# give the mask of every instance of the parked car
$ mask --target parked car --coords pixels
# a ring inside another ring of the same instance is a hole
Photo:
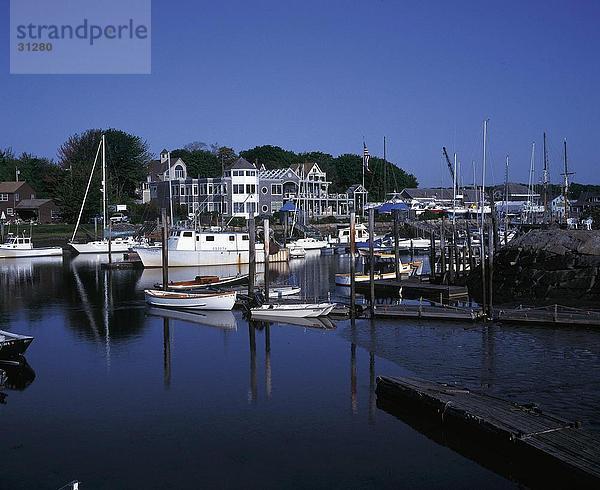
[[[124,223],[129,221],[129,217],[126,215],[122,213],[117,213],[110,217],[110,221],[113,223]]]

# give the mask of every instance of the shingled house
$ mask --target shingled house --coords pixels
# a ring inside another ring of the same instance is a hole
[[[31,186],[25,182],[8,181],[4,182],[0,182],[0,216],[4,215],[6,220],[11,220],[17,218],[16,209],[18,204],[25,199],[35,199],[35,192]]]

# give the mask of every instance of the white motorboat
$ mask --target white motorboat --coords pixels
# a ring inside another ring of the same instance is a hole
[[[281,317],[285,318],[289,317],[300,318],[314,318],[322,316],[326,316],[334,309],[335,305],[334,303],[318,303],[313,304],[276,304],[264,305],[260,307],[250,309],[252,318],[260,319],[262,317],[267,317],[272,318]]]
[[[269,288],[269,297],[275,297],[292,296],[300,294],[302,288],[298,286],[290,286],[287,285],[283,286],[274,286]]]
[[[58,256],[62,256],[62,247],[50,247],[34,248],[31,237],[21,236],[16,236],[9,234],[5,243],[0,244],[0,258],[18,258],[37,257]]]
[[[185,230],[173,230],[168,240],[168,267],[210,266],[219,265],[236,265],[249,263],[249,234],[245,232],[206,231]],[[162,247],[139,246],[134,248],[145,267],[162,267]],[[270,262],[283,262],[289,260],[289,249],[280,249],[277,253],[269,256]],[[256,263],[264,263],[264,244],[256,242]]]
[[[315,250],[325,248],[329,246],[328,242],[326,240],[313,238],[311,237],[304,238],[298,239],[289,243],[289,248],[301,248],[305,250]]]
[[[290,259],[306,258],[306,250],[302,248],[298,247],[291,247],[289,250],[289,255]]]
[[[328,240],[330,245],[350,244],[350,228],[348,225],[347,227],[343,227],[338,230],[337,236],[330,236]],[[355,243],[365,243],[369,241],[369,234],[367,228],[364,224],[356,224],[355,227]]]
[[[236,292],[221,292],[189,293],[166,291],[148,289],[144,291],[146,302],[154,306],[173,308],[211,310],[232,310],[234,306],[236,298]]]

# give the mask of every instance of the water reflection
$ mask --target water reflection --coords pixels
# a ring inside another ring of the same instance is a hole
[[[207,310],[195,312],[182,310],[153,307],[148,307],[145,312],[149,315],[167,319],[178,320],[193,324],[209,326],[227,330],[237,330],[237,319],[231,311],[211,311]]]
[[[22,357],[16,360],[8,361],[0,360],[0,403],[6,403],[6,399],[9,395],[3,391],[10,390],[23,391],[35,380],[35,372],[27,362],[26,358]]]

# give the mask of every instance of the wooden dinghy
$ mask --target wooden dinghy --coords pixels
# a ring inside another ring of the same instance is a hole
[[[144,291],[145,295],[145,299],[148,304],[161,307],[189,309],[212,310],[232,310],[234,306],[236,298],[236,292],[213,292],[191,293],[154,290],[148,289]]]
[[[269,297],[277,297],[292,296],[300,294],[302,288],[298,286],[282,285],[280,286],[274,286],[269,288]]]
[[[186,290],[203,289],[211,287],[230,286],[244,284],[248,282],[249,274],[239,274],[235,276],[221,277],[214,275],[196,276],[194,280],[184,281],[172,281],[168,283],[168,288],[171,290],[181,291]],[[162,289],[162,284],[158,283],[154,285],[156,289]]]
[[[250,309],[252,318],[260,319],[261,317],[278,318],[282,317],[285,318],[291,317],[298,318],[314,318],[322,316],[326,316],[334,309],[335,305],[334,303],[317,303],[313,304],[276,304],[264,305],[260,307]]]

